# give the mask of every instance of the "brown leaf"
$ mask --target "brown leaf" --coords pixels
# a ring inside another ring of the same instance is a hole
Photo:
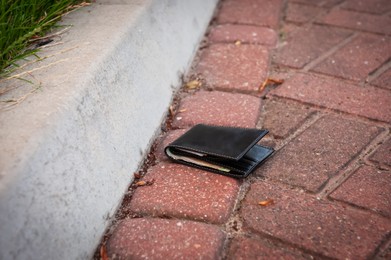
[[[186,85],[185,85],[187,89],[195,89],[201,87],[202,83],[198,80],[193,80],[191,81],[186,83]]]
[[[182,113],[187,111],[187,109],[181,109],[177,112]]]
[[[107,252],[105,244],[103,244],[100,249],[100,254],[101,260],[110,260],[107,254]]]
[[[265,87],[271,84],[278,85],[282,84],[284,81],[283,79],[279,79],[267,78],[259,87],[258,91],[261,92],[265,89]]]
[[[155,181],[155,179],[153,179],[149,181],[140,180],[142,181],[135,182],[137,183],[135,184],[137,187],[142,186],[148,186],[153,185],[153,184]]]
[[[134,178],[139,179],[142,177],[140,173],[134,173]]]
[[[274,200],[272,199],[269,199],[265,200],[258,202],[259,205],[264,206],[264,207],[269,206],[274,204]]]
[[[237,40],[234,44],[237,46],[241,45],[241,41],[239,40]]]
[[[170,116],[174,116],[175,115],[175,111],[173,106],[172,104],[169,108],[169,110]]]
[[[138,183],[137,181],[135,185],[138,186],[145,186],[146,185],[146,181],[138,181]]]

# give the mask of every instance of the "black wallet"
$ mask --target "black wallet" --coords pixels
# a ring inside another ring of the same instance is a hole
[[[165,148],[166,155],[175,161],[195,167],[237,178],[243,178],[249,175],[256,167],[267,159],[274,151],[272,148],[262,146],[257,144],[268,132],[268,130],[204,125],[198,124],[189,130]]]

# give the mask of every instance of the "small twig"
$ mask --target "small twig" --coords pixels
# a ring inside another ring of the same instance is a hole
[[[18,104],[19,104],[24,101],[27,97],[34,93],[39,89],[41,88],[41,84],[38,85],[40,86],[38,86],[25,95],[15,100],[11,100],[1,101],[3,103],[11,103],[11,104],[0,109],[4,110],[7,110]]]
[[[23,69],[23,68],[32,64],[46,59],[69,51],[75,49],[79,47],[79,45],[77,45],[70,48],[68,48],[47,56],[41,57],[35,60],[31,61],[28,62],[18,67],[11,71],[10,72],[10,73]],[[2,79],[0,79],[0,83],[5,81],[16,77],[21,77],[19,76],[26,73],[24,72],[21,73],[13,76],[10,76]],[[30,72],[40,69],[40,68],[36,68],[38,69],[31,70]],[[41,67],[41,68],[45,68],[46,67]]]
[[[16,79],[21,78],[21,76],[46,68],[47,68],[56,64],[69,60],[69,58],[65,58],[67,59],[62,59],[55,62],[50,63],[46,65],[27,71],[14,75],[10,76],[4,79],[6,80],[15,78]]]
[[[32,39],[29,40],[29,43],[33,43],[33,42],[42,40],[52,38],[58,36],[59,36],[64,33],[72,27],[72,26],[69,25],[69,26],[62,30],[55,33],[40,37],[39,37]]]
[[[51,44],[47,44],[43,46],[40,46],[39,49],[43,49],[48,48],[59,45],[63,44],[65,42],[58,42]]]

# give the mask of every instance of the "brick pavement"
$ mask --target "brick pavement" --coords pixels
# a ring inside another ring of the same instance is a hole
[[[137,187],[132,184],[117,217],[100,248],[113,259],[268,259],[388,259],[391,255],[391,53],[390,22],[391,2],[387,0],[223,0],[207,36],[205,48],[201,49],[188,78],[198,78],[204,84],[198,89],[183,89],[161,136],[156,141],[149,163],[142,180],[150,181],[151,185]],[[197,123],[264,128],[271,130],[269,136],[262,142],[275,147],[277,153],[245,180],[237,180],[173,163],[166,158],[163,152],[163,147]],[[269,85],[260,94],[259,87],[267,77],[277,77],[286,81],[280,85]],[[258,205],[262,200],[273,200],[269,206]]]

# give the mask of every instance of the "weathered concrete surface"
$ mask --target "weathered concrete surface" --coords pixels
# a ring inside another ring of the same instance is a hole
[[[217,1],[183,1],[175,0],[153,1],[100,1],[70,14],[62,23],[75,25],[69,30],[56,39],[58,45],[46,49],[40,53],[41,57],[55,55],[25,68],[33,69],[32,78],[26,73],[22,76],[42,86],[22,102],[0,112],[0,259],[83,259],[91,257],[134,172],[137,168],[164,116],[173,93],[180,81],[180,74],[186,71],[214,10]],[[2,101],[20,98],[29,93],[35,86],[21,81],[12,81],[9,85],[16,84],[20,86],[0,97]]]

